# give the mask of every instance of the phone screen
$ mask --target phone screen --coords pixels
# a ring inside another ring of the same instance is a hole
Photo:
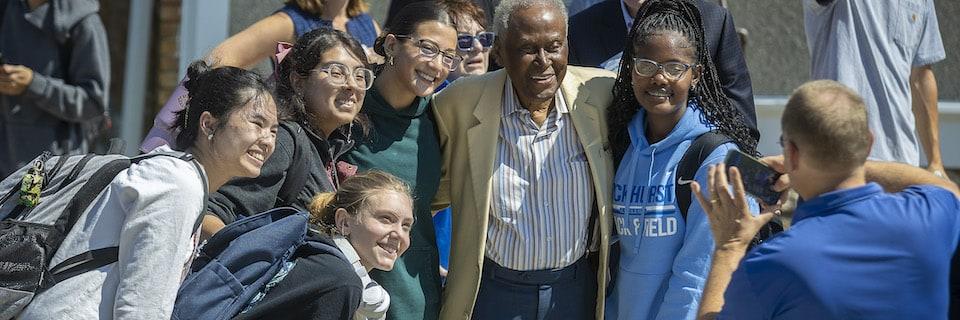
[[[771,188],[781,174],[747,154],[739,150],[730,150],[726,156],[725,163],[728,167],[737,167],[740,172],[746,192],[752,196],[767,204],[774,204],[781,198],[781,193],[773,191]]]

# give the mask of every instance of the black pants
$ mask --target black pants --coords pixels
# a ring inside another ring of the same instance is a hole
[[[474,307],[473,319],[488,320],[514,319],[519,320],[534,319],[538,320],[551,319],[593,319],[595,315],[597,286],[596,275],[588,260],[585,256],[573,264],[564,268],[555,270],[517,271],[503,267],[485,258],[477,301]]]

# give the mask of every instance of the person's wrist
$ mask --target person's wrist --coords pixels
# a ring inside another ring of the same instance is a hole
[[[713,257],[713,265],[718,266],[722,265],[727,267],[732,270],[735,269],[745,254],[746,248],[741,248],[738,246],[736,247],[718,247],[714,250]]]
[[[721,245],[717,245],[715,249],[715,255],[718,255],[730,257],[743,256],[745,253],[750,243],[729,242]]]

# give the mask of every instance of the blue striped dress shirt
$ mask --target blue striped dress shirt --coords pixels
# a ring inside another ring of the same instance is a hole
[[[554,107],[541,127],[532,120],[530,112],[520,105],[509,78],[505,83],[502,101],[502,115],[499,132],[497,154],[494,165],[493,189],[485,255],[496,263],[509,269],[525,271],[563,268],[577,261],[586,251],[589,219],[594,200],[593,185],[585,152],[579,140],[567,107],[560,91],[556,95]]]

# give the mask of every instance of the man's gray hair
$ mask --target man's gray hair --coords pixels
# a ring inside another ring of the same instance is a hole
[[[499,36],[505,34],[506,30],[507,30],[512,13],[521,9],[530,7],[541,4],[555,7],[561,14],[563,18],[563,23],[566,29],[568,25],[568,14],[563,0],[504,0],[499,3],[495,9],[493,24],[493,31]]]

